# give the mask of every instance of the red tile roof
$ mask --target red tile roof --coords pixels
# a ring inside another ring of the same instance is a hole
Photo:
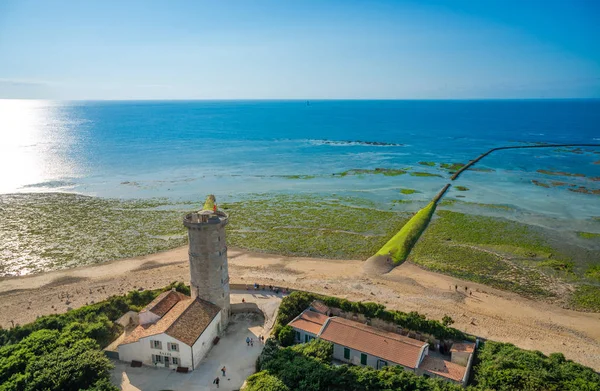
[[[475,345],[474,343],[454,343],[451,348],[450,352],[466,352],[471,353],[474,351]]]
[[[178,293],[176,293],[184,298],[176,303],[165,315],[155,323],[143,325],[139,325],[128,335],[125,338],[121,344],[127,344],[137,342],[139,339],[154,335],[165,333],[190,346],[193,344],[219,312],[220,308],[214,304],[198,299],[193,300],[189,297]]]
[[[326,324],[320,336],[322,339],[362,352],[378,357],[385,360],[411,368],[415,368],[423,347],[428,344],[423,342],[394,333],[381,330],[353,321],[337,317],[332,317]]]
[[[461,382],[464,376],[466,369],[466,367],[444,360],[440,358],[434,357],[427,355],[419,366],[419,369],[421,369],[446,378]]]
[[[319,300],[315,300],[309,305],[317,311],[323,314],[327,314],[328,313],[330,309],[329,308],[326,304]]]
[[[328,317],[322,314],[311,311],[304,311],[299,317],[291,322],[290,325],[295,328],[317,335],[320,331],[322,326]]]
[[[142,310],[142,312],[147,311],[151,312],[156,315],[160,317],[164,316],[175,304],[182,300],[189,299],[189,297],[178,292],[170,290],[162,293],[158,296]]]

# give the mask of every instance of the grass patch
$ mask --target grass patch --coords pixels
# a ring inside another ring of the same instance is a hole
[[[437,174],[430,173],[426,172],[411,172],[410,174],[411,176],[422,177],[442,177],[441,175]]]
[[[375,255],[386,255],[391,254],[395,264],[401,263],[405,261],[414,245],[427,226],[435,210],[436,206],[434,202],[430,202],[427,206],[418,212],[401,228],[399,232],[390,239]]]
[[[412,189],[402,189],[399,191],[403,194],[410,195],[410,194],[419,193],[419,191]]]
[[[464,186],[454,186],[455,189],[459,191],[467,191],[470,189]]]
[[[600,312],[600,287],[592,285],[579,285],[571,297],[571,303],[574,308],[580,310],[587,310],[591,311]]]
[[[433,167],[437,165],[436,164],[435,162],[425,161],[420,161],[419,164],[421,165]]]

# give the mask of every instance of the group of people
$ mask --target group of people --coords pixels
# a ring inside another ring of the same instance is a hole
[[[247,337],[246,340],[247,346],[252,346],[253,348],[254,341],[252,337]],[[258,337],[258,342],[264,344],[264,336],[260,335]]]
[[[213,384],[216,384],[216,387],[219,388],[220,379],[218,376],[213,380]],[[224,365],[221,369],[222,375],[224,378],[226,375],[226,368]]]
[[[471,297],[472,295],[472,290],[469,290],[467,286],[464,287],[465,291],[465,295],[468,292]],[[455,284],[454,286],[454,290],[457,291],[458,291],[459,286]],[[449,287],[450,291],[452,288],[451,284]]]

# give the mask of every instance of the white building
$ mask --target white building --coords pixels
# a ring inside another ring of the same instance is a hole
[[[126,337],[118,347],[119,359],[128,362],[137,361],[147,365],[154,365],[167,368],[185,368],[192,370],[197,367],[211,347],[215,338],[221,333],[221,309],[213,304],[198,298],[194,299],[173,290],[161,294],[139,313],[139,325],[130,333]]]
[[[323,339],[333,344],[333,359],[342,362],[355,365],[369,366],[378,369],[388,366],[400,366],[405,370],[429,377],[438,377],[442,379],[464,385],[467,381],[472,362],[474,343],[462,343],[453,345],[451,358],[449,361],[439,354],[430,354],[428,343],[392,332],[383,330],[351,320],[336,316],[329,316],[329,309],[321,303],[313,303],[310,308],[306,310],[288,324],[295,330],[295,339],[297,343],[304,343],[316,338]],[[318,312],[315,307],[320,305],[324,308]]]

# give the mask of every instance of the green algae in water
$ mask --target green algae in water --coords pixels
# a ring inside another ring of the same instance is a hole
[[[0,196],[0,218],[4,225],[0,233],[0,276],[32,273],[90,264],[158,252],[187,244],[187,234],[182,222],[183,215],[191,210],[198,210],[204,201],[179,203],[163,199],[129,201],[97,198],[71,194],[54,193],[50,194],[21,194]],[[378,210],[371,200],[331,195],[325,196],[301,195],[267,195],[253,196],[238,202],[219,204],[231,216],[227,228],[229,245],[246,249],[290,255],[336,258],[366,258],[376,251],[410,216],[405,213]]]
[[[581,232],[577,232],[577,235],[582,238],[589,239],[600,239],[600,233]]]
[[[441,175],[437,174],[430,173],[426,172],[411,172],[410,174],[411,176],[422,177],[442,177]]]
[[[303,195],[277,195],[261,198],[229,203],[221,206],[230,216],[227,228],[228,242],[231,246],[250,250],[282,254],[284,255],[355,259],[366,259],[385,243],[386,239],[400,228],[408,219],[410,214],[379,210],[370,202],[350,197]]]
[[[402,189],[399,191],[403,194],[410,195],[410,194],[419,193],[419,191],[412,189]]]
[[[434,162],[424,161],[420,161],[419,164],[421,165],[428,166],[432,167],[436,165],[436,163]]]
[[[466,214],[438,209],[437,218],[433,220],[409,256],[410,261],[436,271],[499,288],[516,292],[527,296],[542,297],[550,297],[556,295],[550,288],[553,277],[545,275],[540,268],[523,263],[518,259],[547,259],[548,254],[552,254],[560,260],[571,261],[549,246],[538,232],[529,226],[504,219]]]
[[[4,226],[0,233],[0,275],[23,274],[96,263],[121,258],[153,253],[186,244],[186,232],[181,222],[183,210],[191,207],[183,204],[180,210],[164,208],[170,203],[163,199],[126,201],[96,198],[72,194],[53,193],[51,194],[17,194],[0,196],[0,218]]]
[[[443,169],[450,171],[456,171],[465,166],[465,164],[461,163],[441,163],[440,166]]]
[[[382,174],[385,176],[397,176],[406,174],[408,171],[400,169],[378,168],[374,169],[354,169],[348,170],[338,174],[332,174],[335,176],[339,176],[343,177],[349,175],[361,175],[378,174]]]
[[[467,191],[470,189],[464,186],[454,186],[455,189],[459,191]]]

